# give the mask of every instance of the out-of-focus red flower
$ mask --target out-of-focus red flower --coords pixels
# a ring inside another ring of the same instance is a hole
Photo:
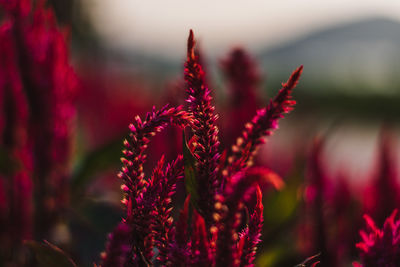
[[[128,126],[131,132],[128,139],[124,141],[125,150],[123,150],[124,158],[120,158],[124,166],[118,176],[124,181],[122,188],[125,194],[122,202],[126,208],[126,217],[121,222],[126,223],[131,227],[130,239],[124,239],[131,248],[133,255],[126,261],[130,264],[140,266],[148,263],[152,256],[154,243],[164,246],[169,239],[169,234],[172,223],[172,217],[170,217],[170,197],[175,193],[175,183],[183,176],[183,160],[181,156],[174,162],[163,170],[164,160],[160,160],[152,175],[151,179],[146,179],[143,166],[146,161],[147,156],[146,151],[151,138],[171,123],[181,126],[185,126],[189,124],[191,118],[189,114],[182,110],[182,106],[175,108],[170,108],[167,105],[157,111],[154,106],[152,112],[148,112],[144,120],[137,116],[135,117],[135,121]],[[104,259],[107,259],[107,255],[115,250],[110,239],[110,244],[104,254]],[[115,262],[104,261],[103,266],[114,266]],[[164,252],[166,248],[162,247],[160,252]],[[161,258],[165,258],[168,253],[163,254]],[[117,227],[111,236],[111,238],[118,229]],[[120,246],[119,241],[116,245]]]
[[[60,216],[68,201],[68,190],[67,181],[72,141],[74,129],[75,107],[74,103],[77,89],[77,78],[69,62],[69,50],[67,44],[67,31],[58,27],[52,10],[44,6],[46,1],[35,1],[33,5],[30,0],[0,1],[4,14],[4,19],[0,31],[1,46],[0,55],[0,94],[2,95],[1,112],[2,145],[7,149],[15,165],[9,166],[12,171],[13,180],[15,195],[9,197],[19,207],[10,211],[14,218],[21,218],[21,222],[31,228],[27,224],[31,221],[32,191],[32,180],[34,184],[34,190],[33,194],[35,207],[34,216],[34,236],[38,238],[51,238],[49,235]],[[22,238],[32,237],[31,233],[25,233]],[[20,211],[21,216],[17,216],[15,209]],[[9,224],[13,224],[11,217]]]
[[[292,99],[292,93],[299,80],[303,70],[303,66],[300,66],[292,73],[287,82],[282,84],[282,87],[274,98],[270,100],[267,106],[261,109],[257,110],[256,115],[252,118],[251,122],[246,123],[243,132],[236,140],[236,142],[232,147],[227,160],[229,166],[223,174],[225,177],[229,177],[237,171],[252,165],[254,156],[258,148],[265,143],[265,137],[272,135],[273,131],[278,128],[279,119],[283,118],[285,114],[290,112],[296,103],[296,101]]]
[[[116,72],[106,67],[100,67],[93,63],[85,62],[81,64],[79,72],[81,79],[82,90],[80,90],[77,100],[79,116],[79,124],[84,136],[86,149],[90,150],[113,141],[125,135],[128,131],[127,125],[131,122],[133,114],[143,114],[156,103],[150,101],[151,96],[149,90],[146,85],[139,81]]]
[[[251,215],[251,219],[248,226],[245,228],[240,237],[239,245],[240,249],[241,257],[241,262],[243,266],[254,266],[254,261],[256,254],[257,249],[257,245],[261,240],[261,234],[263,222],[263,212],[262,195],[261,190],[259,186],[257,186],[256,193],[256,204],[253,212]]]
[[[321,251],[321,260],[328,266],[335,266],[335,265],[332,253],[329,251],[328,246],[327,220],[325,211],[328,191],[331,188],[329,184],[330,182],[327,176],[323,163],[324,139],[316,138],[311,148],[308,165],[307,174],[308,183],[306,187],[304,196],[305,198],[306,208],[309,214],[309,218],[304,218],[308,220],[304,223],[311,225],[305,228],[312,231],[305,234],[313,240],[312,243],[313,247],[308,249]],[[308,253],[312,253],[315,251],[308,251]]]
[[[386,219],[382,229],[379,229],[372,218],[367,215],[363,215],[366,222],[366,228],[360,231],[360,235],[363,240],[355,245],[359,251],[362,267],[370,267],[381,266],[394,267],[399,266],[400,262],[400,219],[397,218],[397,210],[394,210],[390,216]],[[360,266],[357,262],[353,266]]]
[[[228,103],[223,118],[224,140],[222,140],[224,145],[228,147],[233,145],[236,139],[241,133],[246,122],[250,120],[256,112],[261,103],[257,90],[260,79],[260,76],[256,64],[243,48],[236,48],[231,51],[228,57],[222,61],[222,68],[227,80],[228,94]]]
[[[205,81],[205,73],[198,54],[195,53],[195,39],[191,30],[188,41],[187,57],[184,72],[187,86],[186,91],[188,95],[187,101],[189,104],[189,110],[193,115],[193,123],[192,130],[194,137],[195,146],[193,152],[198,162],[198,184],[199,206],[208,228],[212,223],[212,218],[213,208],[215,201],[214,197],[220,185],[220,181],[217,178],[217,168],[220,156],[219,151],[220,144],[218,134],[219,131],[215,122],[219,116],[215,114],[215,108],[211,101],[212,101],[211,91],[208,87]]]
[[[7,17],[0,27],[0,140],[1,166],[0,170],[2,207],[0,212],[2,233],[1,232],[0,252],[3,256],[5,262],[11,261],[23,264],[22,256],[12,251],[21,247],[22,240],[32,238],[32,182],[31,178],[32,162],[32,158],[28,136],[28,113],[29,109],[27,100],[21,80],[17,58],[18,52],[13,32],[14,27],[13,20]],[[10,1],[8,7],[13,8]]]
[[[303,221],[300,226],[300,248],[306,255],[317,251],[321,252],[320,259],[324,266],[341,266],[347,262],[350,255],[352,245],[355,237],[354,233],[357,215],[355,208],[354,200],[351,196],[349,185],[343,171],[341,175],[336,177],[336,182],[333,178],[326,170],[326,161],[324,161],[325,143],[325,139],[316,138],[311,148],[308,165],[307,176],[307,183],[304,192],[304,212],[301,219]]]
[[[400,186],[398,180],[398,175],[396,169],[395,150],[394,152],[395,145],[394,141],[388,129],[384,129],[381,134],[378,150],[377,166],[373,173],[374,177],[370,184],[363,195],[364,197],[364,212],[368,214],[379,224],[383,224],[385,220],[395,208],[400,208]]]

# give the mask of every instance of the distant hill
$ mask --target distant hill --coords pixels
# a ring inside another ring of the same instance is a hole
[[[281,82],[286,80],[291,71],[301,64],[304,64],[304,73],[298,87],[295,92],[295,97],[298,102],[296,109],[298,114],[302,112],[314,114],[317,109],[319,114],[342,114],[346,119],[349,115],[366,118],[370,121],[373,118],[380,120],[383,118],[399,122],[400,104],[400,22],[382,18],[375,18],[341,25],[319,31],[277,47],[263,51],[253,56],[260,65],[260,69],[265,72],[266,87],[270,96],[275,94]],[[103,48],[102,54],[109,65],[127,73],[131,73],[153,84],[155,88],[162,90],[165,86],[165,82],[175,78],[182,78],[183,58],[178,60],[165,59],[133,51],[122,51],[109,48]],[[221,72],[216,70],[219,59],[213,59],[206,61],[208,69],[213,74],[215,87],[221,86]]]
[[[317,87],[320,93],[324,93],[324,87],[334,88],[347,93],[387,93],[391,92],[400,94],[400,22],[383,18],[375,18],[338,26],[328,29],[313,33],[305,37],[276,48],[261,53],[256,57],[261,61],[262,69],[267,71],[269,77],[280,78],[302,63],[305,67],[303,87],[306,91],[309,86],[313,89]]]
[[[268,87],[272,89],[277,87],[281,81],[287,79],[289,73],[302,63],[305,67],[299,92],[318,94],[338,94],[362,95],[366,94],[373,95],[390,95],[397,94],[400,98],[400,22],[384,18],[373,18],[344,24],[321,30],[272,49],[267,49],[254,56],[260,65],[261,69],[266,73]],[[182,77],[183,58],[178,60],[165,59],[133,51],[122,51],[107,49],[108,58],[117,65],[134,71],[160,85],[174,77]],[[218,59],[211,59],[207,62],[213,74],[221,74],[216,70]]]

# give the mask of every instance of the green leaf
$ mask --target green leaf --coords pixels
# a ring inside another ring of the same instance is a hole
[[[123,137],[117,138],[106,144],[86,154],[78,164],[74,171],[72,176],[71,187],[71,192],[73,192],[73,201],[80,201],[80,196],[84,193],[86,188],[97,176],[96,174],[103,172],[108,169],[113,167],[119,166],[120,162],[119,160],[123,146],[122,143]]]
[[[40,267],[51,267],[55,266],[62,267],[77,267],[77,265],[68,257],[64,251],[52,244],[47,241],[43,241],[46,243],[40,243],[33,241],[26,241],[25,243],[31,250],[35,255]]]
[[[187,192],[190,196],[190,200],[194,208],[201,214],[202,214],[201,210],[199,208],[198,201],[199,203],[198,186],[198,179],[196,169],[196,160],[192,153],[191,152],[186,141],[185,133],[183,130],[183,151],[184,167],[185,183],[185,187]]]
[[[285,252],[282,248],[278,247],[272,247],[274,248],[270,248],[266,251],[260,254],[260,252],[256,260],[256,264],[254,264],[258,267],[265,266],[275,266],[279,259]]]

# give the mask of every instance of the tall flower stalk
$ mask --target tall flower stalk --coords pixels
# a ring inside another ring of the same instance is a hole
[[[32,160],[28,140],[28,107],[26,98],[19,78],[18,67],[15,61],[16,52],[12,32],[12,24],[9,22],[4,22],[0,29],[0,44],[1,48],[0,57],[0,83],[2,128],[0,146],[3,154],[1,172],[0,176],[4,182],[2,182],[3,185],[5,206],[2,223],[2,232],[1,237],[2,241],[0,247],[1,252],[5,255],[6,260],[9,260],[13,253],[10,249],[12,247],[19,247],[22,240],[32,238],[32,211],[33,207],[31,202],[32,194],[31,167]]]
[[[113,247],[113,240],[119,235],[120,229],[118,226],[110,236],[108,245],[103,257],[103,266],[126,266],[123,264],[129,264],[135,266],[149,265],[152,255],[152,251],[155,242],[160,248],[160,252],[164,254],[165,242],[168,241],[172,218],[169,216],[171,197],[174,192],[176,181],[182,177],[183,169],[182,158],[178,157],[176,161],[163,170],[163,158],[159,163],[150,179],[145,177],[143,166],[147,156],[145,152],[151,137],[171,123],[181,126],[187,125],[190,121],[190,116],[180,107],[170,109],[168,105],[159,110],[153,108],[152,112],[147,113],[145,120],[143,122],[138,115],[135,120],[129,127],[131,132],[128,139],[124,141],[125,149],[123,152],[125,157],[121,159],[124,166],[118,176],[124,181],[122,187],[125,196],[122,202],[125,206],[126,212],[126,217],[122,220],[121,224],[127,224],[130,230],[124,239],[120,239]],[[121,249],[115,251],[114,246],[128,248],[128,253]],[[114,251],[121,252],[116,256]],[[117,262],[112,259],[119,259]],[[165,255],[160,255],[160,257],[165,257]],[[159,231],[163,229],[164,233]]]
[[[212,223],[212,218],[213,208],[215,201],[214,197],[217,192],[220,180],[217,178],[220,145],[216,123],[218,116],[214,114],[215,108],[211,103],[212,99],[211,92],[205,82],[205,74],[202,66],[199,60],[199,55],[195,53],[195,42],[193,32],[191,30],[188,41],[187,60],[185,64],[185,78],[187,86],[186,90],[188,95],[187,101],[189,104],[189,110],[193,115],[193,120],[192,131],[194,135],[194,146],[193,153],[197,160],[199,207],[200,211],[209,227]]]
[[[296,102],[291,95],[292,91],[296,86],[303,70],[303,66],[299,66],[292,74],[287,82],[282,84],[282,87],[276,96],[272,99],[266,107],[258,110],[257,113],[250,122],[246,124],[241,136],[237,139],[235,145],[232,146],[231,150],[232,152],[227,161],[227,165],[223,173],[225,177],[228,177],[237,171],[252,165],[252,160],[257,148],[265,142],[265,137],[271,135],[274,130],[278,128],[278,120],[283,117],[284,114],[291,111]]]
[[[30,133],[26,136],[32,158],[32,178],[34,182],[35,218],[35,236],[40,239],[48,237],[54,226],[60,218],[60,213],[66,206],[68,199],[68,183],[67,179],[73,124],[75,114],[74,97],[77,86],[77,79],[69,61],[69,55],[65,32],[57,26],[53,11],[45,6],[45,1],[37,1],[34,7],[30,0],[0,1],[5,13],[5,21],[2,26],[12,44],[12,59],[6,62],[9,74],[5,74],[12,88],[21,88],[26,102],[26,109],[29,110],[26,129]],[[3,49],[1,53],[7,53]]]
[[[182,107],[171,107],[165,106],[159,110],[154,109],[142,120],[138,115],[129,127],[130,131],[129,137],[123,142],[125,146],[122,171],[117,175],[122,179],[124,195],[122,202],[125,206],[126,214],[122,221],[109,236],[105,251],[102,255],[102,266],[147,266],[151,265],[172,266],[253,266],[257,245],[260,240],[263,218],[262,196],[257,184],[268,182],[279,188],[283,184],[278,175],[265,168],[249,168],[249,162],[256,149],[277,125],[278,120],[295,105],[290,95],[297,83],[302,71],[302,67],[298,68],[267,107],[259,111],[252,121],[245,129],[242,136],[233,148],[234,152],[227,163],[220,155],[219,131],[216,122],[218,116],[212,103],[211,91],[205,82],[205,74],[200,59],[199,53],[195,51],[195,39],[192,31],[190,31],[184,74],[186,83],[188,110],[184,111]],[[178,155],[176,160],[165,166],[164,157],[160,159],[151,176],[146,176],[143,167],[147,157],[145,152],[152,136],[171,124],[186,128],[190,138],[188,144],[184,143],[183,157]],[[172,202],[171,198],[175,192],[176,183],[184,176],[188,195],[177,222],[171,216]],[[250,214],[248,224],[243,228],[245,220],[242,216],[244,209],[248,209]],[[248,206],[248,200],[255,193],[257,197],[256,205]]]
[[[224,137],[222,143],[229,147],[233,145],[237,138],[241,133],[243,129],[243,125],[252,118],[262,103],[258,93],[258,86],[260,82],[260,75],[256,63],[243,48],[234,48],[229,54],[227,58],[222,61],[222,69],[227,81],[227,96],[228,100],[222,123],[229,129],[223,129]]]
[[[398,175],[396,165],[397,160],[393,149],[396,145],[392,136],[388,129],[383,129],[381,133],[378,148],[377,166],[373,174],[374,176],[364,195],[364,212],[369,214],[378,224],[383,224],[386,219],[394,209],[400,208],[400,185],[398,182]]]
[[[26,263],[20,248],[24,239],[52,239],[53,230],[60,220],[68,202],[68,173],[73,125],[75,114],[74,97],[77,86],[77,79],[70,64],[65,31],[57,26],[53,11],[45,6],[45,1],[15,0],[2,0],[0,3],[3,13],[0,29],[0,128],[1,134],[0,149],[7,159],[0,172],[5,181],[4,185],[7,189],[6,199],[8,203],[7,215],[3,221],[5,232],[2,236],[1,250],[6,250],[5,262],[15,260],[22,264]]]

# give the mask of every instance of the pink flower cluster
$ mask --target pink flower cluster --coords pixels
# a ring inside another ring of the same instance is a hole
[[[362,241],[356,244],[356,246],[360,252],[361,265],[357,263],[352,264],[356,267],[358,266],[367,267],[377,266],[392,267],[400,266],[400,219],[396,219],[397,215],[397,210],[394,210],[392,214],[386,219],[382,229],[378,228],[372,218],[367,215],[363,215],[366,222],[366,228],[360,231]]]
[[[123,181],[122,187],[125,197],[122,202],[126,205],[126,216],[110,236],[106,250],[102,255],[102,266],[142,266],[156,264],[171,266],[253,266],[257,245],[260,240],[263,218],[262,214],[263,208],[261,194],[258,184],[269,182],[278,187],[282,187],[282,182],[276,174],[265,168],[249,168],[251,159],[264,137],[270,135],[277,126],[278,119],[291,110],[295,102],[291,98],[291,93],[301,75],[302,67],[298,68],[283,86],[276,97],[264,108],[259,110],[251,122],[244,128],[243,133],[229,153],[222,157],[216,122],[218,115],[214,114],[215,108],[212,104],[211,92],[205,82],[205,74],[197,52],[195,52],[195,42],[192,30],[189,36],[185,74],[188,110],[184,111],[182,107],[172,108],[166,106],[159,110],[153,109],[143,121],[138,116],[130,126],[130,135],[124,143],[125,147],[122,172],[118,175]],[[170,123],[186,128],[189,139],[184,157],[178,156],[176,160],[164,167],[164,157],[159,161],[151,177],[147,178],[143,168],[146,158],[145,151],[152,137]],[[176,184],[183,176],[189,194],[178,221],[174,223],[171,214],[172,205],[171,198],[175,191]],[[248,210],[250,215],[248,224],[243,228],[245,220],[242,215],[244,210]],[[256,193],[256,204],[252,206],[248,200]],[[121,229],[125,230],[125,238],[122,238]]]
[[[45,6],[44,1],[37,1],[35,6],[28,0],[2,0],[0,4],[5,12],[0,27],[0,142],[1,146],[10,163],[2,169],[0,175],[5,178],[0,184],[1,190],[9,209],[4,210],[1,228],[6,230],[1,243],[5,250],[18,245],[24,239],[48,237],[68,201],[68,183],[67,179],[75,112],[74,99],[77,88],[77,79],[69,61],[69,54],[66,39],[66,32],[57,26],[53,11]]]

